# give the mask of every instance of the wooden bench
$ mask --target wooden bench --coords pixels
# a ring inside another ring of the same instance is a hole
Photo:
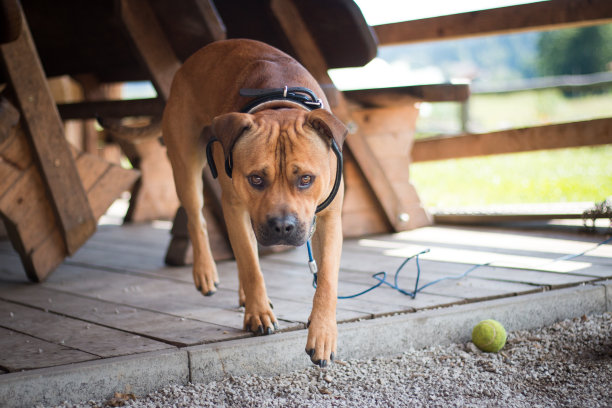
[[[135,181],[137,174],[109,164],[88,155],[81,154],[70,147],[66,141],[63,128],[48,86],[26,22],[16,1],[3,1],[0,8],[0,22],[16,28],[9,30],[9,35],[0,39],[0,60],[7,78],[0,78],[0,83],[7,83],[0,95],[0,212],[13,246],[20,256],[28,277],[34,281],[41,281],[67,256],[73,254],[96,230],[96,221],[123,189],[127,188]]]

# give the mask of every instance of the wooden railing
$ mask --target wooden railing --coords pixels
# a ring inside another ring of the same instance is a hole
[[[386,45],[455,39],[460,38],[538,30],[544,30],[601,24],[612,22],[612,0],[550,0],[542,2],[403,22],[375,26],[374,30],[378,37],[380,45]],[[601,119],[506,130],[482,134],[466,133],[454,136],[442,136],[415,141],[412,152],[413,162],[548,149],[607,144],[612,143],[612,118]],[[540,88],[552,85],[563,88],[572,86],[593,85],[588,81],[584,84],[574,84],[566,78],[561,78],[565,83],[540,84]],[[601,86],[601,79],[591,78],[595,82],[595,86]],[[610,81],[611,77],[604,75],[604,82]]]
[[[374,30],[379,40],[379,45],[387,45],[452,39],[497,34],[505,34],[526,31],[545,30],[581,26],[603,24],[612,22],[612,0],[550,0],[542,2],[457,14],[375,26]]]

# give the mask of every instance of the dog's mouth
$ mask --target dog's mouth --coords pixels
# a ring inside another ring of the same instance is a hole
[[[253,227],[257,240],[261,245],[268,246],[278,245],[303,246],[313,233],[314,229],[313,223],[307,224],[298,220],[294,215],[288,215],[279,217],[269,216],[265,222]]]

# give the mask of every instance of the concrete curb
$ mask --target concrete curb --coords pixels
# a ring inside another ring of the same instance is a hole
[[[342,326],[339,342],[342,346],[340,357],[357,359],[396,355],[412,347],[416,349],[467,341],[471,340],[471,332],[474,325],[482,320],[491,318],[500,321],[508,331],[536,328],[548,325],[560,320],[577,317],[586,314],[598,314],[606,311],[606,294],[602,286],[588,285],[528,295],[506,298],[411,314],[377,319],[361,323],[360,327],[354,323]]]
[[[607,304],[606,309],[607,312],[612,312],[612,280],[608,280],[597,284],[604,286],[604,289],[605,287]]]
[[[186,348],[180,350],[162,351],[10,374],[0,375],[0,406],[13,407],[57,404],[65,400],[76,401],[110,398],[117,391],[143,395],[171,384],[201,383],[220,379],[229,375],[275,375],[312,366],[304,350],[307,333],[305,329],[271,336],[249,338]],[[339,325],[339,359],[361,359],[402,354],[404,350],[469,341],[472,327],[480,320],[491,318],[501,321],[508,331],[541,327],[564,319],[578,317],[584,314],[598,314],[612,310],[612,280],[581,286],[464,305],[350,323]]]
[[[57,367],[46,368],[29,371],[4,374],[0,377],[0,407],[33,407],[40,404],[49,405],[59,404],[63,401],[85,401],[93,399],[106,399],[112,397],[115,392],[128,392],[137,395],[144,395],[154,390],[173,384],[186,384],[189,379],[189,365],[187,351],[174,349],[145,353],[136,355],[97,360]]]
[[[564,319],[576,317],[586,314],[598,314],[606,311],[606,289],[601,285],[589,285],[451,307],[350,323],[339,325],[338,354],[341,359],[361,359],[397,355],[411,348],[424,348],[434,345],[444,345],[456,342],[464,342],[470,340],[472,327],[481,320],[491,318],[501,321],[508,331],[541,327]],[[308,367],[311,363],[304,351],[306,340],[306,329],[294,332],[279,334],[271,338],[259,337],[191,347],[186,349],[189,353],[192,382],[206,382],[220,379],[227,375],[243,375],[247,374],[272,375]]]

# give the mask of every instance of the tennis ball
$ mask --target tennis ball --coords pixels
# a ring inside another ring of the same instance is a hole
[[[495,320],[491,319],[487,320],[480,321],[473,329],[472,334],[472,342],[481,350],[487,352],[498,352],[504,347],[506,340],[507,334],[502,324]]]

